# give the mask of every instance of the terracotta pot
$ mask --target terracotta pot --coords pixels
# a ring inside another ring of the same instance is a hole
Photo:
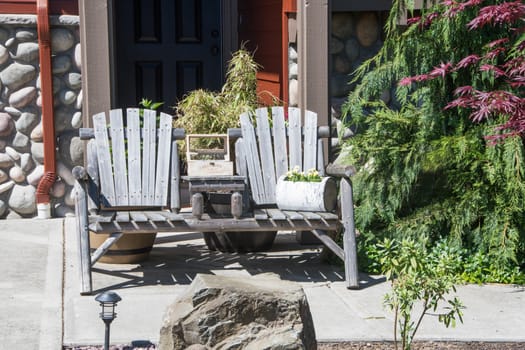
[[[156,237],[156,233],[131,233],[129,234],[124,234],[98,261],[103,263],[118,264],[128,264],[141,262],[147,259],[152,248]],[[90,245],[92,254],[109,236],[109,234],[97,234],[90,231]]]

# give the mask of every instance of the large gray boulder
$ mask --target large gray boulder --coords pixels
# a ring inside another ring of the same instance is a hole
[[[295,283],[282,281],[273,275],[261,275],[254,277],[242,277],[220,276],[199,274],[183,295],[167,308],[160,333],[159,350],[186,349],[192,346],[202,349],[235,349],[272,350],[317,349],[312,319],[307,301],[301,286]]]

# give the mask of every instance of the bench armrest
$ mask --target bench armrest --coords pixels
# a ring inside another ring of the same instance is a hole
[[[354,175],[356,174],[356,170],[354,166],[352,165],[348,165],[329,163],[331,164],[328,164],[325,170],[327,175],[336,177],[349,178]]]

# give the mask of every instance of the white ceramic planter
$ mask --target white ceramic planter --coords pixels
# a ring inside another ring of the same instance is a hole
[[[335,210],[337,203],[337,185],[334,179],[330,177],[323,177],[320,182],[305,182],[301,181],[293,182],[284,180],[285,176],[281,176],[278,180],[276,188],[276,203],[279,209],[284,210],[309,211],[331,211]]]

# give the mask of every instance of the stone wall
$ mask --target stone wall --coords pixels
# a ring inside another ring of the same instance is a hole
[[[36,15],[0,15],[0,218],[34,217],[36,213],[35,189],[44,173],[41,96],[38,42],[36,26]],[[51,16],[51,34],[55,129],[57,140],[57,172],[58,178],[51,191],[52,216],[59,217],[73,213],[73,204],[72,191],[73,179],[70,168],[83,163],[82,144],[79,140],[77,130],[82,124],[81,105],[82,105],[79,24],[78,16]]]
[[[383,12],[334,12],[332,16],[331,41],[329,47],[331,59],[331,69],[330,84],[332,109],[336,118],[340,115],[340,107],[355,86],[350,83],[353,78],[352,72],[362,63],[375,55],[382,46],[382,40],[384,23],[387,13]],[[297,66],[297,47],[295,43],[289,45],[289,101],[291,106],[297,106],[298,99]],[[390,98],[385,94],[385,98]]]

